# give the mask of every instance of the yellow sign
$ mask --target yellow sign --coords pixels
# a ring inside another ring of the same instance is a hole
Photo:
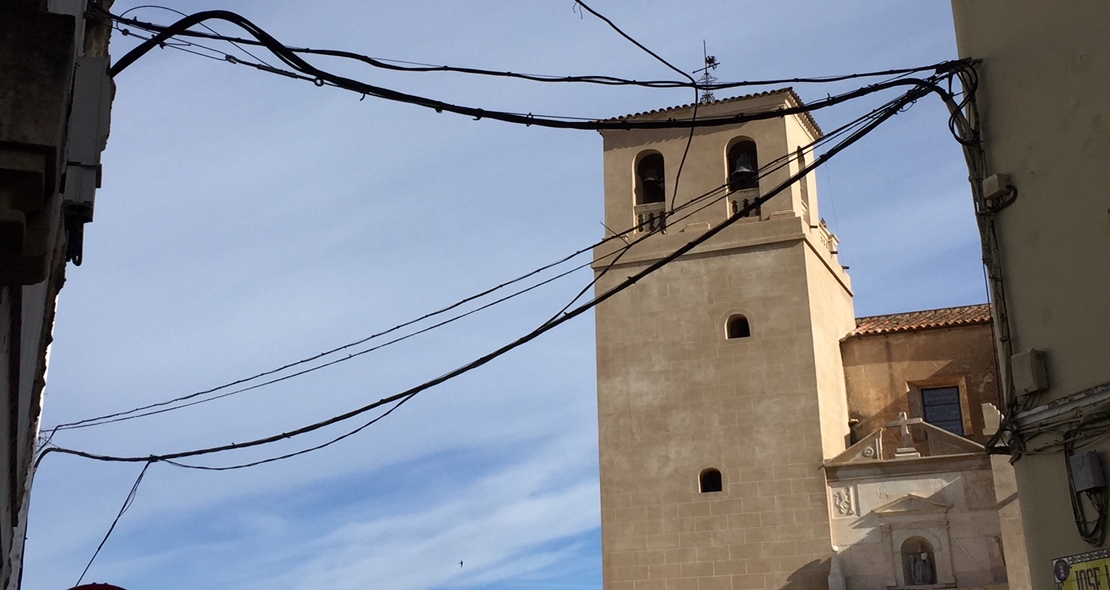
[[[1053,572],[1057,590],[1110,590],[1110,550],[1101,550],[1094,552],[1059,558],[1053,560]]]

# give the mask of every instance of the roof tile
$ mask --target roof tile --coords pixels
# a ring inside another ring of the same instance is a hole
[[[991,323],[991,312],[989,303],[973,305],[866,317],[856,318],[856,328],[849,336],[873,335],[969,325]]]
[[[748,99],[779,94],[785,94],[800,107],[805,105],[792,86],[776,89],[716,100],[708,104],[713,105],[743,101]],[[634,113],[602,120],[604,122],[613,122],[629,120],[647,116],[656,115],[693,108],[695,103],[691,103],[659,109]],[[822,136],[823,132],[810,112],[806,111],[801,115],[808,124],[812,126],[813,130],[818,136]]]

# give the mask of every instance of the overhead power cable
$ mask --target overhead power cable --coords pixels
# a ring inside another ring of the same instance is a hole
[[[698,97],[700,91],[696,80],[688,73],[678,68],[651,50],[621,29],[612,20],[598,12],[581,0],[575,0],[576,5],[601,20],[625,39],[670,69],[689,80],[691,86],[694,90],[694,97],[690,121],[696,123],[701,102]],[[686,162],[695,132],[695,128],[691,126],[688,133],[687,140],[676,173],[670,206],[673,210],[678,195],[683,170]]]
[[[340,88],[364,95],[473,117],[477,120],[485,118],[529,126],[583,130],[660,129],[722,126],[775,118],[792,114],[799,114],[825,108],[880,91],[902,86],[914,86],[918,81],[911,79],[897,79],[875,84],[803,105],[772,110],[696,120],[684,119],[640,120],[618,119],[587,121],[485,109],[448,103],[440,100],[406,93],[366,83],[318,69],[287,48],[266,32],[238,14],[228,11],[216,10],[197,13],[181,19],[141,44],[125,55],[110,68],[110,75],[117,75],[146,53],[193,26],[209,20],[223,20],[241,27],[257,39],[278,58],[301,75],[311,78],[318,86],[330,84]],[[945,62],[938,67],[938,72],[946,72],[965,62]]]
[[[565,313],[548,321],[529,333],[485,355],[440,376],[401,392],[338,415],[282,433],[248,441],[158,455],[138,456],[108,455],[52,446],[44,450],[39,456],[38,461],[53,452],[72,455],[100,461],[117,462],[177,461],[183,459],[261,446],[304,435],[367,413],[377,408],[396,403],[402,403],[424,391],[478,368],[578,316],[631,287],[641,280],[706,242],[820,166],[904,109],[931,92],[945,93],[936,83],[937,79],[918,80],[917,85],[868,123],[831,148],[767,193],[760,196],[718,225],[706,231],[686,244],[634,274],[603,293]],[[289,454],[293,456],[311,451],[311,448]],[[348,436],[369,425],[365,424],[349,432]]]
[[[625,253],[655,232],[639,232],[631,242],[624,238],[638,228],[634,227],[616,233],[547,265],[436,311],[397,325],[389,329],[295,362],[221,385],[172,399],[141,406],[133,409],[62,424],[44,430],[50,433],[46,438],[49,442],[56,432],[97,426],[157,415],[215,401],[284,381],[354,359],[476,313],[575,272],[590,263],[583,264],[545,280],[461,314],[392,340],[301,371],[216,395],[212,394],[330,356],[451,310],[566,262],[581,254],[615,239],[624,240],[625,247],[610,255],[606,266],[555,315],[563,313],[581,298],[617,263]],[[692,215],[719,202],[728,195],[727,185],[721,185],[687,201],[680,206],[664,213],[670,224],[678,223]],[[892,105],[894,101],[890,102],[827,133],[804,147],[805,151],[811,152],[821,145],[867,122]],[[756,176],[762,178],[784,167],[797,158],[793,151],[762,165]]]
[[[251,391],[351,360],[445,325],[489,308],[566,276],[590,264],[581,264],[541,282],[522,289],[476,308],[386,342],[307,369],[252,385],[224,391],[269,376],[339,353],[452,310],[555,267],[610,241],[618,239],[625,241],[625,247],[613,255],[608,264],[558,313],[563,313],[582,297],[630,249],[654,233],[639,233],[630,243],[625,236],[632,234],[638,228],[633,227],[606,237],[563,258],[435,311],[397,325],[391,328],[297,361],[213,387],[171,399],[144,405],[132,409],[61,424],[43,430],[50,433],[45,438],[50,441],[56,432],[93,427],[147,417],[187,408]],[[718,203],[728,195],[727,185],[720,185],[664,213],[671,223],[678,223],[692,215]],[[889,103],[826,134],[804,147],[804,151],[811,151],[870,119],[887,107]],[[791,152],[764,164],[758,171],[757,177],[761,178],[782,168],[796,159],[795,153]]]
[[[136,496],[138,488],[144,477],[152,462],[148,461],[143,467],[130,490],[124,502],[116,516],[82,572],[75,585],[79,587],[92,564],[95,560],[111,535],[123,515],[131,506]]]
[[[688,78],[691,84],[696,86],[696,81],[688,74],[684,71],[676,67],[625,32],[610,19],[595,10],[581,0],[575,0],[575,4],[602,21],[624,38],[646,53],[650,55],[658,61],[683,77]]]
[[[371,56],[354,52],[335,49],[321,49],[293,46],[283,46],[288,50],[296,54],[325,56],[357,61],[376,68],[390,71],[413,73],[455,73],[491,77],[519,79],[528,81],[546,83],[579,83],[616,86],[636,86],[662,89],[692,87],[689,81],[681,80],[637,80],[605,75],[561,75],[526,73],[457,66],[431,64]],[[872,77],[886,77],[932,71],[944,67],[947,61],[925,66],[827,76],[785,78],[742,81],[697,85],[698,89],[721,90],[744,87],[830,83]],[[236,45],[265,46],[260,40],[209,32],[184,30],[177,33],[176,37],[187,37],[229,42]],[[140,8],[158,8],[182,14],[178,11],[160,6],[148,5],[133,8],[120,15],[109,15],[116,23],[147,31],[156,34],[166,30],[167,26],[126,17],[127,13]],[[215,59],[227,60],[228,54],[219,51],[220,56]],[[131,34],[125,29],[118,29],[125,34]],[[205,48],[215,52],[220,50]]]

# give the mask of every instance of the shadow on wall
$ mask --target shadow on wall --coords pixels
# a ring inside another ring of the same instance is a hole
[[[826,560],[814,560],[806,564],[800,568],[789,574],[781,588],[792,590],[810,590],[827,588],[830,562],[827,558]]]

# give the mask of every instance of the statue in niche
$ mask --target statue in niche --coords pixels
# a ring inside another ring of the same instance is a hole
[[[930,566],[929,557],[928,553],[911,554],[912,564],[912,585],[925,585],[931,583]]]
[[[902,549],[905,585],[910,586],[922,586],[936,584],[936,574],[935,561],[931,545],[923,539],[916,537],[907,540],[903,545]]]

